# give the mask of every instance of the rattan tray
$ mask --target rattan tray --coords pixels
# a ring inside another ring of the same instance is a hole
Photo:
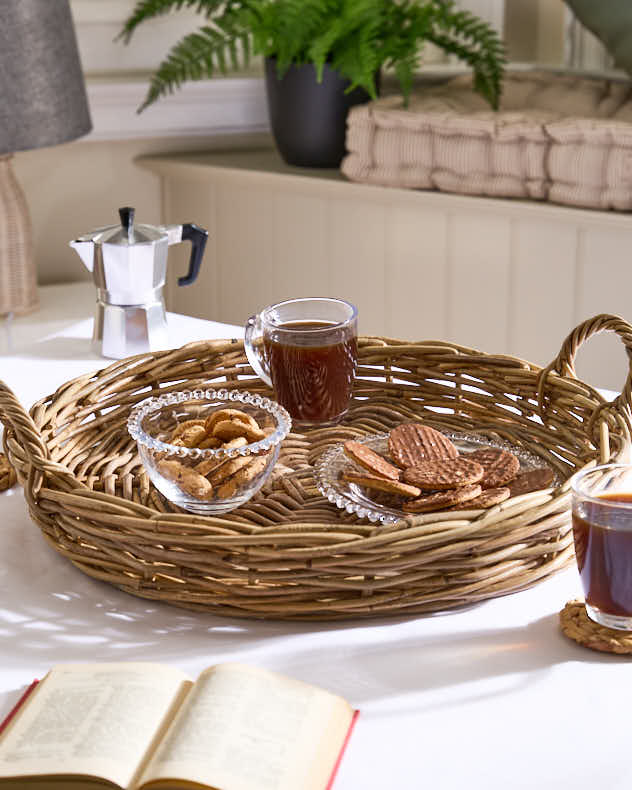
[[[4,446],[23,486],[30,514],[48,542],[84,573],[138,596],[223,615],[283,619],[329,619],[439,612],[526,588],[566,566],[574,558],[568,508],[570,475],[588,463],[622,458],[629,445],[632,423],[630,407],[631,378],[616,401],[608,403],[591,387],[575,378],[574,357],[581,342],[601,330],[615,331],[632,353],[632,327],[617,316],[600,315],[578,327],[565,341],[557,358],[545,370],[509,356],[495,356],[445,342],[409,342],[368,336],[359,340],[359,368],[352,407],[343,425],[288,436],[279,462],[293,470],[272,480],[247,506],[221,517],[194,516],[171,507],[149,483],[125,426],[132,405],[158,391],[218,387],[266,391],[249,367],[240,341],[195,342],[177,350],[133,357],[68,383],[32,407],[29,417],[6,386],[0,384],[0,416],[5,425]],[[562,485],[514,498],[487,511],[449,512],[407,517],[393,525],[378,525],[341,511],[319,493],[313,474],[314,463],[329,446],[347,438],[387,430],[402,421],[418,418],[449,431],[475,431],[488,438],[501,439],[536,454],[557,470]]]

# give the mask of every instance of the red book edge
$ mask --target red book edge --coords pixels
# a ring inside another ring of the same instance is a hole
[[[333,784],[335,779],[341,762],[350,739],[351,735],[360,712],[359,710],[355,710],[348,730],[334,766],[328,783],[325,790],[332,790]]]
[[[14,717],[38,684],[39,680],[35,679],[28,687],[14,706],[5,718],[0,724],[0,735],[4,730]]]

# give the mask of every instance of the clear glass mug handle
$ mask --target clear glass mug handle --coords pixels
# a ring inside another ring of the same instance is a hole
[[[244,344],[247,357],[250,364],[257,375],[270,387],[272,387],[272,382],[269,370],[265,360],[257,350],[256,345],[260,345],[263,335],[261,316],[258,314],[250,317],[246,323]]]

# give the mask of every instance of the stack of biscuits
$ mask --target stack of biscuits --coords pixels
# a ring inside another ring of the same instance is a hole
[[[489,508],[513,496],[544,488],[552,483],[554,476],[549,468],[540,468],[520,473],[520,463],[517,457],[509,451],[494,447],[486,447],[461,455],[450,439],[432,427],[419,423],[404,423],[391,430],[388,439],[388,459],[359,442],[351,440],[344,444],[344,452],[362,471],[345,470],[341,479],[368,489],[387,493],[397,498],[397,504],[407,513],[424,513],[450,509],[474,509]]]
[[[158,471],[165,477],[174,482],[186,493],[199,500],[230,499],[249,486],[266,468],[268,451],[252,454],[219,457],[215,453],[202,460],[195,459],[190,467],[183,458],[172,458],[160,453],[156,458]],[[214,411],[205,419],[190,419],[180,422],[164,441],[177,447],[234,451],[265,438],[274,428],[262,428],[253,417],[240,410],[227,408]]]

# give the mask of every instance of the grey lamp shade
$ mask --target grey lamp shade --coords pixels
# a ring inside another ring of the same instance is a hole
[[[51,146],[75,139],[90,131],[91,123],[84,82],[73,23],[68,0],[0,0],[0,154]]]

